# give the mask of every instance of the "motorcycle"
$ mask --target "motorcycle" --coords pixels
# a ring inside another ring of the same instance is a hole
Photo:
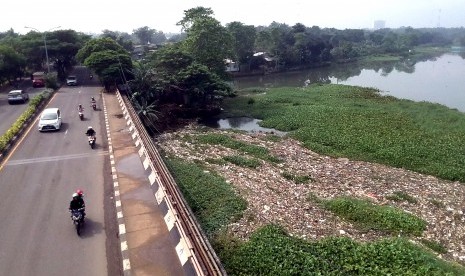
[[[79,111],[79,116],[80,120],[83,120],[84,118],[83,112],[81,111]]]
[[[92,135],[93,136],[88,136],[88,142],[91,148],[93,149],[95,146],[96,137]]]
[[[81,209],[70,210],[73,223],[75,226],[78,237],[81,233],[81,230],[83,226],[84,222],[84,218],[83,214],[84,208],[79,208]]]
[[[91,73],[89,77],[91,79],[93,79],[93,75]]]
[[[94,111],[95,109],[96,111],[97,107],[95,101],[94,103],[93,101],[91,105]]]

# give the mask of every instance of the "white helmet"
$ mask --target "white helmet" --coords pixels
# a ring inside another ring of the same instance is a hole
[[[89,126],[88,129],[92,129],[92,126]]]
[[[78,197],[78,193],[73,193],[72,197],[74,197],[72,198]]]

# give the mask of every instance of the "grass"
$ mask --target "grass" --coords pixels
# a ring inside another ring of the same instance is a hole
[[[324,85],[317,84],[306,88],[281,88],[269,89],[266,94],[252,95],[227,99],[224,104],[229,113],[262,119],[261,126],[289,132],[291,136],[302,142],[304,146],[321,154],[337,157],[347,157],[353,159],[379,163],[427,174],[454,181],[465,181],[465,154],[462,143],[465,139],[465,116],[459,112],[438,104],[397,99],[390,96],[383,96],[374,89],[332,84]],[[250,96],[255,99],[253,104],[248,104]]]
[[[334,199],[323,201],[323,206],[334,213],[359,225],[361,228],[377,230],[387,232],[393,234],[412,235],[420,235],[426,228],[426,221],[423,220],[413,215],[396,208],[389,206],[381,206],[372,204],[370,201],[347,197],[340,197]]]
[[[243,214],[246,204],[222,178],[212,173],[206,173],[201,164],[190,163],[170,157],[167,162],[171,171],[220,258],[229,275],[465,275],[464,267],[436,258],[431,250],[440,253],[446,250],[441,244],[434,241],[422,240],[422,246],[411,243],[401,236],[419,235],[425,230],[426,222],[415,216],[392,207],[374,205],[367,201],[345,197],[328,200],[321,199],[310,193],[308,198],[363,228],[374,229],[392,234],[399,234],[402,238],[392,238],[366,243],[358,243],[348,238],[333,237],[311,242],[292,237],[277,225],[265,226],[254,233],[249,241],[238,240],[228,233],[226,226],[244,216],[253,221],[253,214]],[[259,90],[247,91],[245,95],[225,100],[224,105],[228,115],[254,117],[262,120],[262,126],[289,132],[305,146],[322,154],[380,163],[432,175],[451,180],[465,181],[465,153],[461,144],[465,139],[465,118],[462,113],[437,104],[420,103],[383,96],[373,89],[339,85],[322,85],[318,84],[304,88],[282,88],[270,89],[263,93]],[[221,145],[269,162],[278,161],[264,147],[244,143],[226,135],[207,133],[189,138],[201,147],[207,145]],[[389,196],[394,200],[415,203],[416,199],[404,192],[398,191]],[[246,164],[248,159],[233,158],[205,160],[211,163],[235,162],[239,164]],[[287,172],[282,175],[288,179],[296,179],[300,177]],[[431,199],[431,203],[438,207],[443,206],[442,202]]]
[[[165,162],[180,188],[185,198],[208,237],[212,238],[227,224],[240,218],[246,207],[246,203],[244,199],[235,194],[231,186],[222,178],[212,172],[207,172],[206,168],[197,163],[189,163],[172,157],[170,158],[165,158]]]
[[[421,239],[420,242],[432,250],[440,254],[444,254],[447,253],[447,249],[441,244],[437,242],[424,239]]]
[[[270,154],[267,148],[260,146],[248,144],[244,142],[236,140],[228,135],[217,134],[211,133],[209,134],[200,135],[196,137],[196,141],[201,143],[215,145],[220,145],[242,152],[249,154],[257,158],[276,163],[280,162],[280,159]]]
[[[333,237],[314,242],[310,242],[289,236],[283,229],[275,225],[270,225],[257,230],[248,242],[240,242],[231,239],[220,256],[229,275],[419,275],[429,276],[438,275],[464,275],[465,271],[462,267],[436,258],[433,254],[419,246],[413,244],[405,239],[399,238],[385,239],[370,243],[359,243],[345,237]]]
[[[411,203],[417,203],[417,199],[404,192],[400,191],[396,191],[391,195],[386,196],[386,200],[387,199],[395,201],[405,201]]]
[[[223,157],[224,160],[231,163],[242,167],[255,169],[261,165],[261,163],[259,160],[255,159],[247,158],[242,156],[234,155],[232,156],[227,156]]]
[[[368,243],[359,243],[347,238],[334,237],[312,242],[289,236],[279,226],[273,225],[265,226],[254,233],[249,241],[242,241],[235,238],[228,232],[226,226],[244,216],[253,221],[253,214],[245,214],[246,202],[236,194],[229,183],[219,176],[211,172],[207,172],[201,162],[191,163],[169,156],[165,161],[181,189],[187,201],[205,232],[229,275],[432,275],[464,275],[465,271],[463,267],[436,258],[430,249],[439,253],[445,250],[442,245],[433,241],[422,240],[422,244],[428,249],[415,245],[403,238],[390,238]],[[366,201],[350,198],[322,199],[310,193],[309,200],[326,207],[341,216],[354,222],[362,227],[406,235],[417,235],[425,229],[425,222],[417,217],[387,206],[376,206]],[[207,162],[222,163],[221,159],[212,159]],[[291,178],[296,176],[286,173]]]
[[[296,183],[297,184],[304,184],[314,180],[310,177],[312,176],[304,175],[295,175],[288,172],[284,172],[280,174],[286,179],[290,180]]]

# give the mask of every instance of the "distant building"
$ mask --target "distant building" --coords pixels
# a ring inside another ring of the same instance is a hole
[[[239,69],[239,64],[230,59],[226,59],[225,62],[226,68],[226,72],[237,72],[241,71]]]
[[[375,30],[381,29],[385,28],[385,21],[383,20],[376,20],[375,19],[374,24],[373,26]]]

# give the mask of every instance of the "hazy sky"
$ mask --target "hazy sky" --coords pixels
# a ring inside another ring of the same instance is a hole
[[[20,3],[10,0],[4,0],[1,5],[2,13],[0,20],[0,33],[13,28],[15,32],[23,34],[30,31],[23,26],[29,26],[44,32],[60,25],[60,29],[71,29],[86,33],[100,33],[105,29],[131,33],[135,29],[146,26],[166,33],[173,32],[180,32],[180,27],[175,25],[184,17],[184,10],[200,6],[212,9],[214,13],[213,17],[220,21],[223,25],[235,21],[254,26],[267,25],[274,21],[292,26],[296,23],[301,23],[306,26],[333,27],[338,29],[355,28],[372,28],[374,20],[384,20],[388,28],[395,28],[403,26],[410,26],[415,28],[428,27],[465,27],[465,0],[328,0],[315,1],[295,0],[274,1],[266,0],[238,0],[232,1],[210,0],[199,0],[195,1],[181,0],[149,1],[145,0],[117,1],[82,0],[78,1],[46,0],[36,1],[26,0]]]

